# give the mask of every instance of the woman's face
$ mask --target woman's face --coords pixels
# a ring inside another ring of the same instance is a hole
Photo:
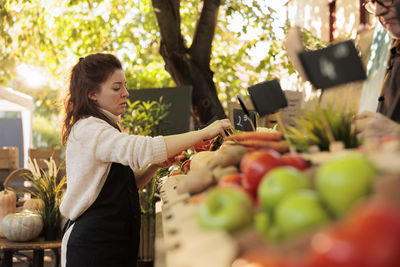
[[[392,5],[391,7],[387,8],[383,7],[378,4],[376,6],[376,15],[383,26],[383,27],[387,29],[391,36],[395,39],[400,39],[400,24],[399,19],[394,6]],[[394,4],[399,1],[393,1],[394,3],[392,4]]]
[[[123,70],[118,69],[103,83],[101,84],[101,88],[100,92],[95,92],[89,93],[89,98],[96,102],[99,107],[104,109],[108,111],[117,116],[121,115],[125,112],[126,104],[126,100],[129,95],[126,86],[126,80],[125,75]]]

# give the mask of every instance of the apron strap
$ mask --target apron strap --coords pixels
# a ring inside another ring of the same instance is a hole
[[[65,232],[69,229],[72,224],[76,222],[74,221],[73,221],[69,219],[68,219],[64,225],[62,232],[62,236],[64,236]]]

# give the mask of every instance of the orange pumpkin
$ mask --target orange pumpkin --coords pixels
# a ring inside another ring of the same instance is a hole
[[[10,213],[15,213],[16,211],[16,200],[17,198],[15,192],[5,189],[5,190],[0,192],[0,237],[4,237],[1,226],[1,222],[6,215]]]

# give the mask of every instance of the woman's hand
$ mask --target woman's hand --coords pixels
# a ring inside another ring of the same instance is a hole
[[[356,129],[359,133],[359,137],[367,139],[376,139],[378,140],[385,137],[390,136],[397,135],[400,131],[400,125],[392,120],[391,120],[380,113],[376,113],[368,111],[363,111],[354,117]]]
[[[211,124],[201,130],[204,136],[203,139],[208,139],[213,138],[219,134],[220,134],[223,136],[225,136],[224,130],[228,129],[232,129],[233,127],[229,119],[221,119],[223,120],[219,120],[215,121]]]
[[[224,130],[233,128],[229,120],[230,119],[221,119],[223,120],[218,120],[214,122],[208,126],[200,130],[194,131],[189,132],[181,134],[166,136],[164,136],[164,140],[166,145],[167,151],[167,156],[172,157],[180,153],[184,150],[194,145],[202,140],[210,139],[220,134],[224,136],[225,135]]]

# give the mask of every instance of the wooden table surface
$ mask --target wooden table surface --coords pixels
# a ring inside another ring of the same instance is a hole
[[[4,257],[1,266],[8,266],[6,267],[12,266],[12,255],[14,251],[25,250],[33,250],[32,267],[43,267],[44,263],[43,259],[44,255],[44,249],[52,249],[56,257],[56,262],[55,266],[59,266],[60,262],[60,258],[58,250],[61,246],[61,240],[51,241],[45,241],[43,237],[31,241],[27,242],[18,242],[10,241],[5,238],[0,238],[0,250],[4,252]]]
[[[0,238],[0,250],[8,249],[13,250],[36,250],[47,249],[60,248],[61,244],[61,240],[51,241],[45,241],[44,238],[39,238],[32,241],[26,242],[18,242],[10,241],[5,238]]]

